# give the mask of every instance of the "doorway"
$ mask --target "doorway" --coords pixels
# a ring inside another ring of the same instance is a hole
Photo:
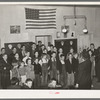
[[[50,35],[37,35],[39,36],[35,36],[35,41],[37,44],[39,40],[40,41],[47,47],[49,43],[50,45],[52,41],[52,36]]]

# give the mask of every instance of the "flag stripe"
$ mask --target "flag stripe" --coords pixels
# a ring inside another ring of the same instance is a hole
[[[56,11],[51,11],[53,12],[39,12],[39,14],[45,14],[56,13]]]
[[[56,27],[26,27],[26,29],[56,29]]]
[[[41,18],[39,19],[34,19],[37,20],[55,20],[57,18]],[[30,18],[29,18],[27,19],[32,19]]]
[[[26,23],[56,23],[56,21],[26,21]]]
[[[26,26],[56,26],[56,24],[26,24]]]
[[[39,15],[39,17],[46,17],[55,16],[57,15]]]

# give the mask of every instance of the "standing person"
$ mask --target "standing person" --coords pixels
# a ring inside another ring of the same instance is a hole
[[[92,65],[91,68],[91,79],[93,79],[95,75],[95,58],[96,57],[92,56],[92,51],[90,50],[88,51],[90,60]]]
[[[14,61],[16,61],[18,64],[19,67],[21,60],[19,54],[20,53],[16,53],[14,56],[13,62]]]
[[[89,58],[89,56],[87,52],[83,52],[82,55],[82,61],[79,65],[78,70],[78,78],[76,86],[77,87],[80,89],[91,89],[91,62]]]
[[[19,69],[18,69],[20,81],[20,85],[24,84],[26,80],[26,70],[25,63],[22,61],[20,64]]]
[[[39,62],[42,68],[42,84],[43,86],[47,86],[48,74],[48,63],[47,54],[43,53],[42,56],[42,58]]]
[[[24,45],[22,45],[21,49],[21,53],[20,58],[21,56],[21,61],[25,56],[26,50],[26,46]]]
[[[60,76],[60,83],[64,89],[65,87],[66,89],[67,84],[67,80],[66,67],[65,58],[64,54],[61,54],[60,57],[60,62],[58,68]]]
[[[96,69],[96,73],[97,81],[100,82],[100,47],[98,47],[97,52],[98,50],[98,55],[96,57],[96,64],[95,65]]]
[[[9,64],[12,64],[14,57],[17,52],[17,51],[16,47],[13,47],[12,49],[12,53],[10,54],[8,58]]]
[[[5,48],[1,48],[0,60],[4,60],[3,59],[2,57],[4,53],[5,55]]]
[[[21,44],[19,42],[17,45],[17,51],[21,59]]]
[[[75,53],[73,59],[73,63],[74,75],[74,82],[76,85],[78,74],[78,70],[79,62],[78,55],[79,54]]]
[[[57,81],[57,63],[56,56],[56,52],[52,52],[50,62],[49,60],[50,70],[50,79],[51,79],[55,78]]]
[[[36,44],[34,42],[31,47],[31,54],[30,55],[32,59],[34,59],[34,55],[36,50]]]
[[[68,55],[68,59],[66,61],[66,67],[68,78],[68,84],[67,84],[69,88],[73,86],[74,86],[74,63],[72,53],[69,53]]]
[[[11,65],[8,63],[7,58],[8,58],[7,54],[3,54],[3,60],[0,61],[0,66],[1,80],[1,85],[3,89],[6,89],[10,84],[10,79]]]
[[[34,65],[33,67],[32,62],[30,58],[29,57],[26,61],[27,64],[26,69],[26,77],[32,79],[33,81],[35,77],[34,72]]]
[[[34,84],[34,88],[40,88],[41,84],[41,78],[42,72],[41,65],[39,63],[39,59],[36,58],[34,61],[34,67],[35,77]]]
[[[12,64],[13,68],[11,70],[11,79],[14,77],[19,78],[19,73],[18,69],[19,65],[18,65],[17,61],[13,61]]]
[[[39,53],[39,57],[41,57],[42,51],[41,47],[42,43],[41,41],[38,41],[38,43],[36,47],[36,49]]]

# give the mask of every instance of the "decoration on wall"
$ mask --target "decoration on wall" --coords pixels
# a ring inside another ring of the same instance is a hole
[[[69,26],[64,26],[66,25],[62,26],[61,25],[61,29],[62,33],[68,33],[69,29]]]
[[[57,38],[60,38],[61,37],[61,33],[59,32],[56,33]]]
[[[10,26],[10,34],[19,34],[20,32],[20,26],[18,25],[13,25],[15,26]]]

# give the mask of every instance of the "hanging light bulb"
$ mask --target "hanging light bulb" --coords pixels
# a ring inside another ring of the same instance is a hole
[[[84,34],[87,34],[88,32],[86,24],[86,17],[85,19],[85,23],[83,31]]]

